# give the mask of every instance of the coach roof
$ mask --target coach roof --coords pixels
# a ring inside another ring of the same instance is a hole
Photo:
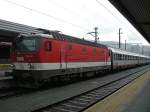
[[[140,54],[130,52],[119,49],[115,48],[108,47],[110,48],[108,49],[112,49],[110,50],[114,53],[127,55],[140,57],[149,58],[150,58],[149,56],[147,56]]]

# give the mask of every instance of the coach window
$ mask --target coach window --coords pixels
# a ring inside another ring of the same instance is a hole
[[[122,60],[122,55],[120,53],[120,60]]]
[[[121,60],[121,54],[119,54],[119,60]]]
[[[118,60],[118,54],[114,54],[116,55],[116,60]]]
[[[121,54],[119,54],[119,60],[121,60]]]
[[[119,60],[119,54],[117,54],[117,60]]]
[[[115,60],[115,54],[112,55],[114,60]]]
[[[116,60],[116,54],[114,54],[114,60]]]
[[[118,60],[118,56],[119,55],[115,54],[115,59]]]
[[[113,54],[113,59],[115,59],[115,54]]]
[[[118,55],[117,58],[119,61],[120,59],[120,54],[116,54]]]
[[[131,60],[131,56],[129,54],[129,60]]]
[[[119,60],[119,54],[117,54],[117,60]]]

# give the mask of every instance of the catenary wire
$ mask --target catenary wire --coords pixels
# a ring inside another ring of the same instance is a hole
[[[60,21],[58,22],[66,23],[72,26],[82,29],[87,30],[85,31],[90,31],[90,29],[85,28],[81,26],[70,22],[57,17],[51,15],[41,11],[34,9],[28,7],[23,5],[19,4],[18,3],[7,0],[2,0],[9,3],[23,8],[29,10],[33,12],[35,12],[39,14],[43,15],[55,20]]]

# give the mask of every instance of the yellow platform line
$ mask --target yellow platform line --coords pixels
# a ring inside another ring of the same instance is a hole
[[[138,78],[129,84],[115,92],[115,93],[109,96],[96,104],[84,111],[85,112],[123,112],[123,111],[128,104],[132,102],[131,101],[139,94],[137,93],[140,93],[144,85],[147,84],[148,80],[150,80],[150,71],[147,72],[142,76]]]
[[[13,69],[13,65],[11,64],[0,64],[0,70],[9,70]]]

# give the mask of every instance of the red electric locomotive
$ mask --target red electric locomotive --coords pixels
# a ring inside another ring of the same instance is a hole
[[[25,85],[27,84],[33,86],[38,86],[50,80],[58,78],[63,76],[64,77],[68,78],[76,76],[76,77],[80,77],[85,76],[91,73],[98,71],[110,70],[111,68],[111,52],[106,46],[92,42],[77,38],[55,32],[49,32],[49,34],[38,34],[18,37],[15,41],[14,45],[14,49],[12,55],[12,60],[15,67],[14,72],[14,78],[22,84]]]

